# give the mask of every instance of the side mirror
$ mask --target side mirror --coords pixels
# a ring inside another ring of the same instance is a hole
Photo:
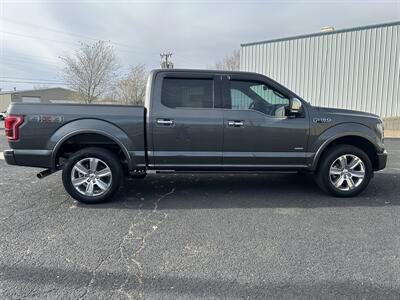
[[[290,102],[289,113],[291,115],[296,115],[300,113],[302,108],[302,103],[299,99],[295,98],[292,98]]]

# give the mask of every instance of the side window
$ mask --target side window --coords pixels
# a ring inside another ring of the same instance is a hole
[[[253,102],[252,98],[249,97],[241,91],[240,90],[231,88],[230,92],[231,96],[231,105],[232,109],[239,109],[243,110],[248,109]]]
[[[270,88],[266,85],[259,82],[235,80],[230,80],[230,102],[227,108],[245,110],[255,110],[270,116],[279,117],[284,117],[289,107],[289,98]]]
[[[164,78],[162,88],[161,103],[170,108],[213,108],[214,99],[213,94],[213,79],[200,79],[178,78]]]

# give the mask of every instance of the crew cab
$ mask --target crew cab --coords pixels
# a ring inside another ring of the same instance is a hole
[[[382,121],[378,116],[363,112],[315,107],[272,79],[256,73],[198,70],[161,69],[152,71],[148,79],[145,106],[13,103],[9,106],[5,122],[5,128],[10,148],[3,153],[8,164],[44,168],[37,176],[41,178],[61,169],[64,187],[73,198],[83,203],[97,203],[105,201],[116,193],[124,176],[144,177],[149,171],[160,172],[274,172],[288,171],[309,172],[314,174],[320,187],[334,196],[344,197],[355,196],[364,190],[375,172],[386,166],[387,154],[384,146]]]

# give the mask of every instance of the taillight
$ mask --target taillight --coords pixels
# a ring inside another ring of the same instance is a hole
[[[9,115],[11,116],[6,116],[4,123],[5,129],[5,133],[8,140],[13,141],[18,140],[19,138],[19,126],[24,122],[24,118],[23,116],[19,116]]]

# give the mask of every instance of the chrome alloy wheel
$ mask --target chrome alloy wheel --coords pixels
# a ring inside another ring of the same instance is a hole
[[[72,184],[77,191],[82,194],[86,196],[99,196],[104,194],[110,189],[112,181],[112,173],[110,167],[103,161],[97,158],[89,157],[91,158],[85,158],[77,162],[73,167],[71,173],[71,180]]]
[[[349,191],[354,189],[360,185],[364,181],[365,175],[365,167],[364,163],[360,158],[355,155],[351,154],[344,154],[337,158],[332,164],[330,168],[329,175],[330,180],[334,187],[342,191]]]

